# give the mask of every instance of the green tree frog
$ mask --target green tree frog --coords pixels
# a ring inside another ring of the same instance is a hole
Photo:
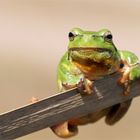
[[[128,95],[130,91],[130,81],[134,80],[140,77],[140,67],[138,59],[136,55],[131,52],[118,50],[115,46],[113,42],[113,37],[111,33],[108,29],[103,29],[99,31],[85,31],[79,28],[75,28],[70,31],[68,36],[69,40],[68,51],[64,55],[61,60],[58,66],[58,76],[57,74],[58,81],[58,85],[59,91],[64,91],[78,86],[79,91],[85,94],[91,94],[93,91],[94,81],[107,75],[117,72],[121,72],[122,74],[121,78],[120,78],[119,82],[124,88],[124,95]],[[78,130],[77,125],[81,125],[89,123],[94,122],[105,116],[105,122],[110,125],[114,124],[124,116],[130,106],[132,99],[124,102],[90,114],[86,115],[85,116],[67,121],[52,127],[51,128],[54,132],[56,134],[60,137],[64,138],[72,136],[77,134]]]

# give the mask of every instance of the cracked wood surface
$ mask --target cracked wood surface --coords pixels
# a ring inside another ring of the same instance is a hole
[[[123,96],[123,88],[117,84],[120,75],[118,74],[112,74],[114,75],[107,76],[103,79],[102,79],[95,81],[94,88],[94,94],[88,95],[82,95],[78,93],[76,88],[68,91],[64,93],[61,93],[45,99],[33,104],[22,107],[6,113],[0,115],[0,140],[11,140],[31,133],[48,127],[52,126],[69,119],[72,118],[79,117],[84,115],[113,105],[118,103],[140,95],[140,79],[137,80],[132,83],[131,93],[127,96]]]

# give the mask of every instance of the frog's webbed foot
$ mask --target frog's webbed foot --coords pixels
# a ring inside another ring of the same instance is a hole
[[[119,71],[122,72],[122,76],[119,81],[119,84],[123,86],[124,90],[124,95],[128,95],[130,92],[131,84],[131,80],[129,78],[131,68],[130,67],[127,62],[124,62],[124,67]]]
[[[77,85],[78,89],[79,92],[85,94],[89,94],[93,93],[93,81],[91,81],[86,78],[84,79],[80,79],[80,81]]]
[[[68,122],[64,122],[64,123],[59,124],[51,127],[52,131],[58,136],[62,138],[66,138],[76,135],[78,133],[78,129],[76,125],[73,125]]]

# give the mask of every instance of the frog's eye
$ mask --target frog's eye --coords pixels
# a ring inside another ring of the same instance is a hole
[[[124,66],[124,64],[122,63],[120,63],[120,68],[123,68]]]
[[[77,36],[71,32],[69,32],[68,36],[70,41],[73,41],[75,36]]]
[[[103,37],[105,38],[103,39],[109,42],[111,42],[113,38],[112,34],[110,33],[112,32],[106,32]]]

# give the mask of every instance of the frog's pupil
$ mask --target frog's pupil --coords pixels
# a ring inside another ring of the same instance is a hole
[[[69,38],[74,37],[74,35],[71,31],[69,34]]]
[[[105,37],[110,40],[112,39],[112,35],[110,34]]]
[[[75,36],[71,31],[68,36],[69,36],[69,40],[72,41],[73,41]]]

